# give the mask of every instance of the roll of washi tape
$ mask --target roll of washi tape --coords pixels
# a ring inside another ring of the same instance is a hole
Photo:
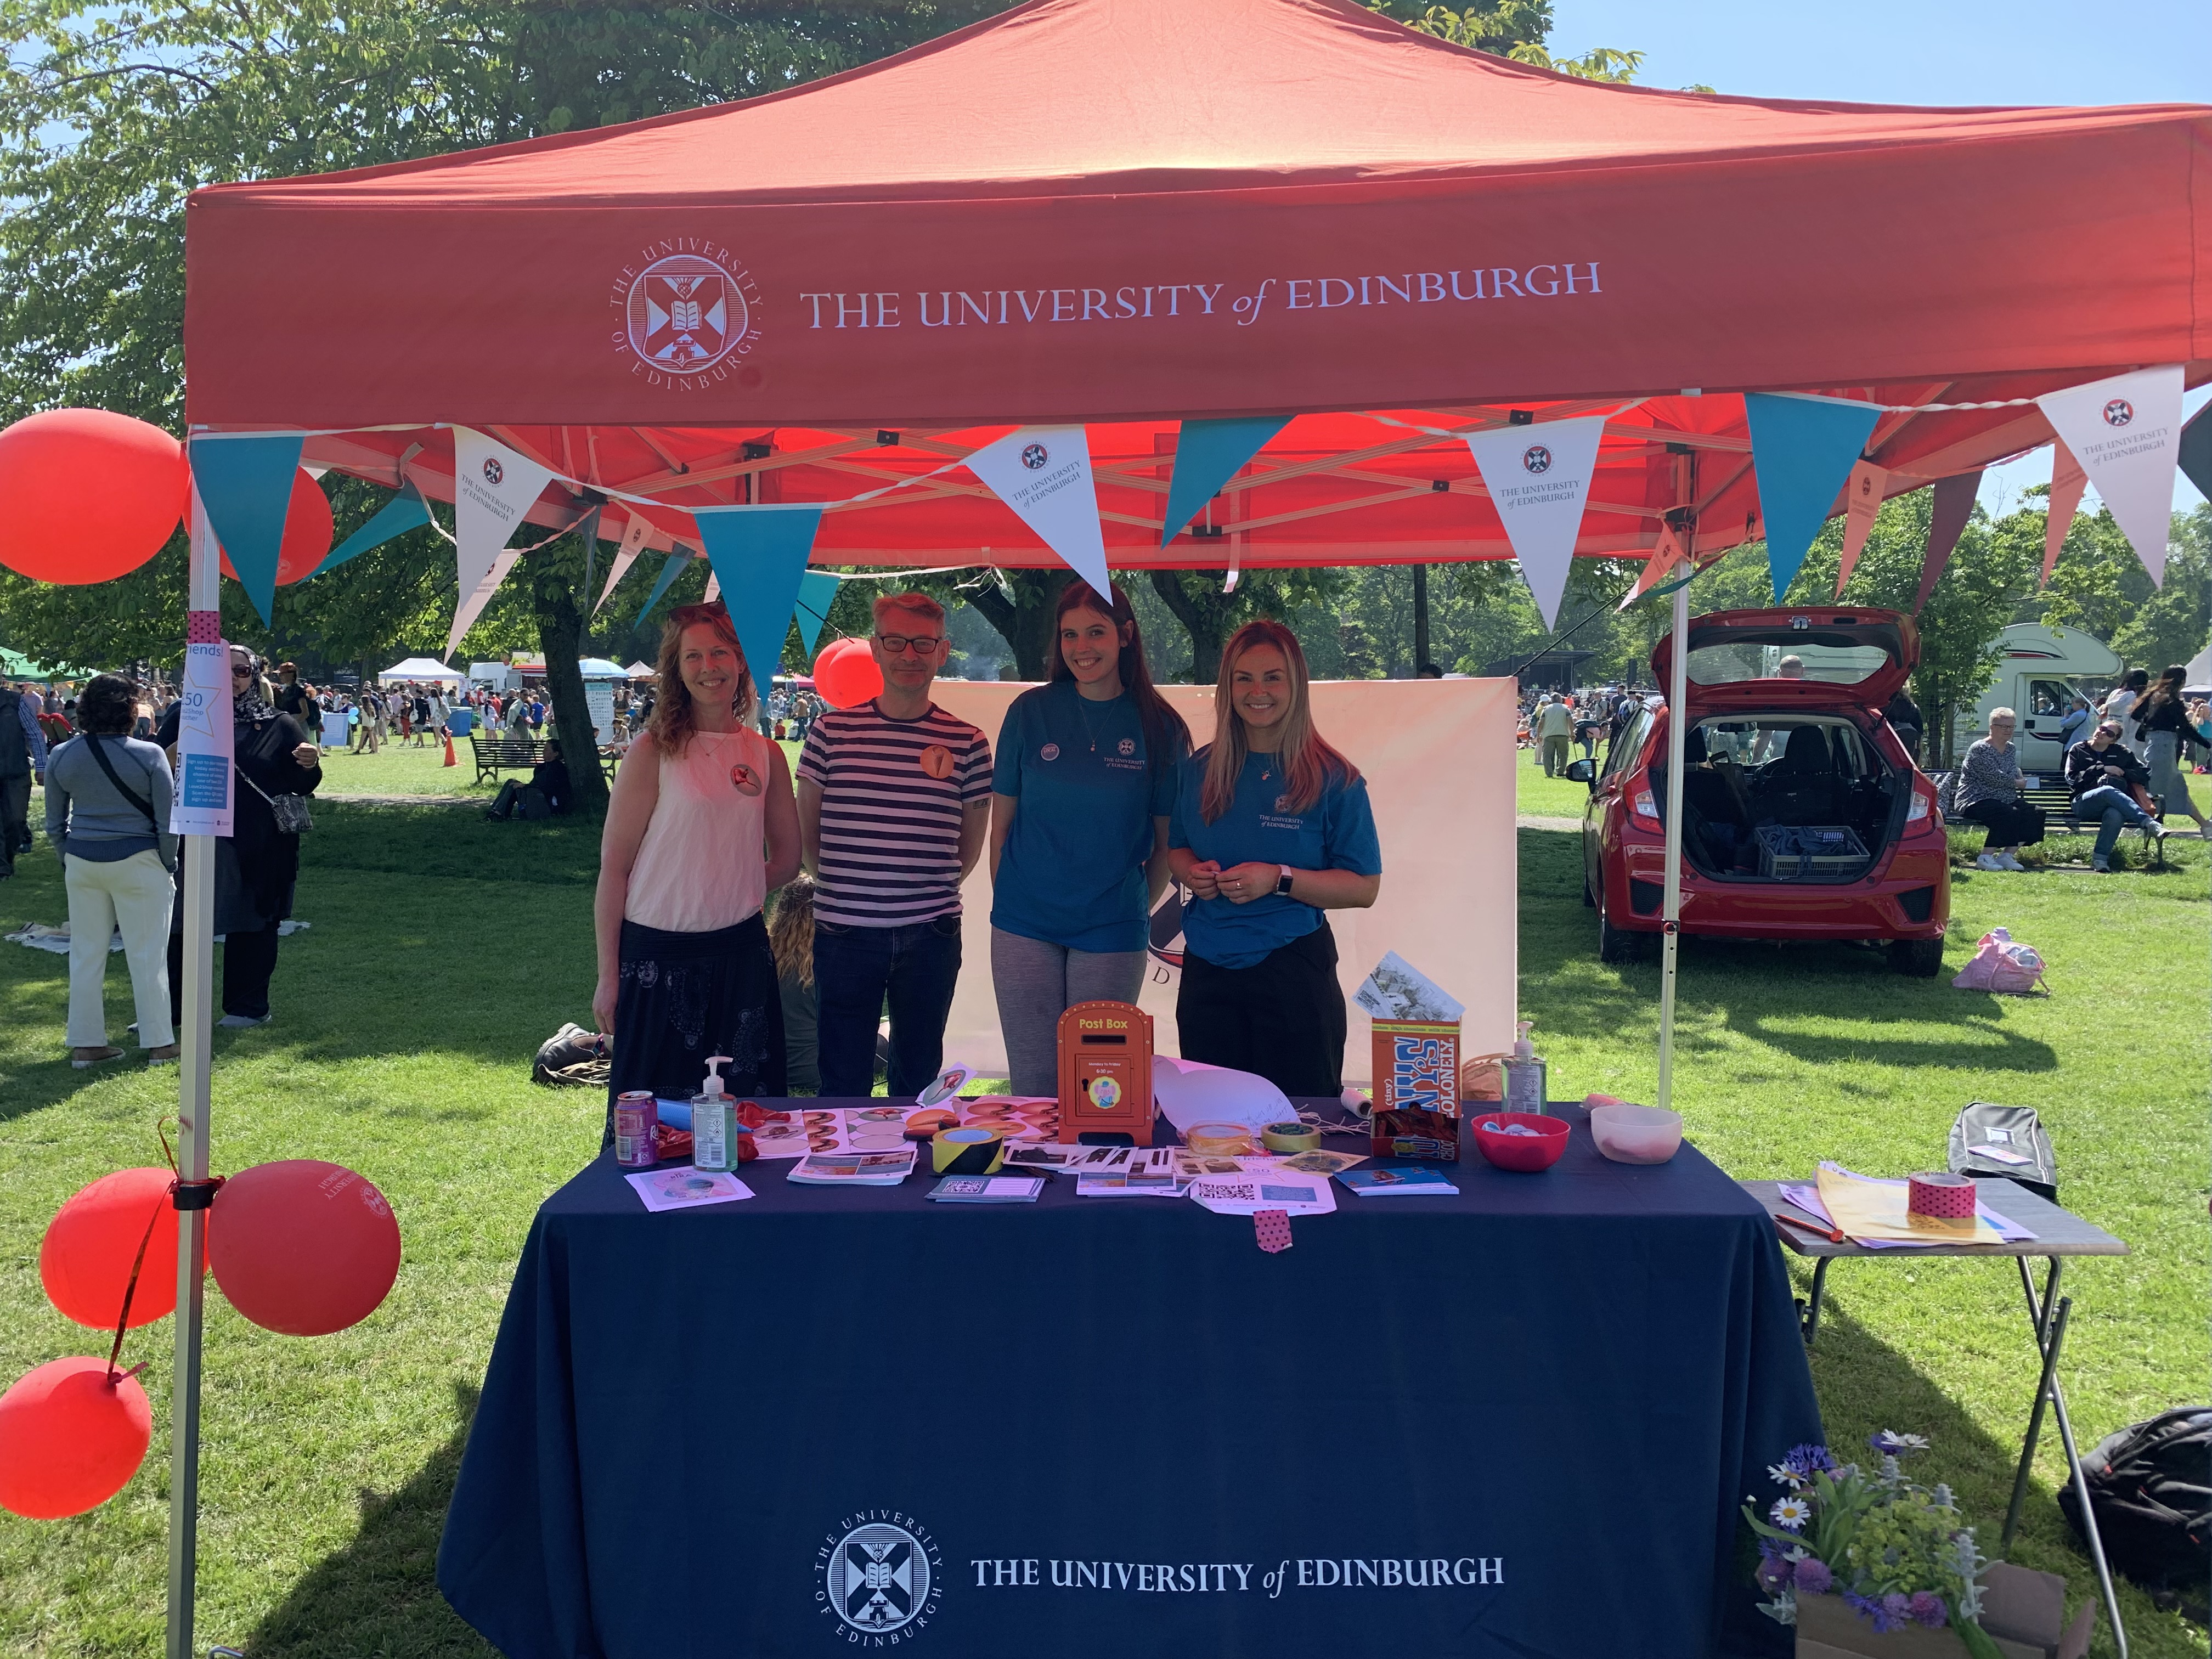
[[[1949,1173],[1923,1172],[1911,1176],[1908,1185],[1908,1215],[1917,1221],[1941,1226],[1972,1228],[1976,1214],[1975,1184],[1967,1177]]]
[[[1317,1150],[1321,1142],[1320,1131],[1300,1121],[1290,1121],[1266,1126],[1261,1133],[1262,1145],[1270,1152],[1290,1153]]]
[[[942,1130],[931,1138],[932,1166],[938,1175],[988,1175],[998,1172],[1004,1155],[1004,1138],[1000,1131],[986,1127],[970,1127]]]
[[[1231,1123],[1204,1123],[1194,1125],[1183,1136],[1185,1146],[1193,1152],[1208,1156],[1230,1156],[1249,1155],[1253,1151],[1253,1133],[1247,1126]]]

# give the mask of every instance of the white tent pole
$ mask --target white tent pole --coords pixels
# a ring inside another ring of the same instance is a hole
[[[1664,875],[1662,946],[1662,958],[1657,1105],[1662,1109],[1673,1109],[1672,1101],[1678,956],[1681,896],[1681,866],[1684,813],[1681,809],[1686,736],[1686,699],[1688,608],[1687,568],[1693,552],[1694,526],[1686,520],[1676,526],[1686,568],[1672,595],[1672,647],[1667,699],[1668,744],[1664,835]],[[1678,499],[1686,503],[1694,501],[1695,456],[1686,454],[1677,459]]]
[[[198,1461],[204,1290],[202,1272],[209,1212],[203,1207],[179,1211],[178,1290],[174,1325],[166,1659],[193,1659]],[[212,958],[216,837],[202,835],[185,836],[181,1012],[179,1167],[185,1182],[204,1182],[210,1172]],[[220,605],[218,548],[195,489],[191,498],[188,611],[216,612]]]

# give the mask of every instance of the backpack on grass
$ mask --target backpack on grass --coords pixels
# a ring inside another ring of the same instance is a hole
[[[1962,1109],[1949,1132],[1948,1167],[1953,1174],[1984,1177],[2001,1176],[2012,1180],[2051,1202],[2057,1202],[2056,1156],[2034,1108],[1975,1102]]]
[[[2173,1409],[2107,1437],[2081,1459],[2090,1503],[2108,1559],[2116,1570],[2143,1587],[2188,1603],[2202,1617],[2208,1577],[2212,1575],[2212,1408],[2192,1407]],[[2082,1532],[2079,1496],[2070,1480],[2058,1494],[2061,1506],[2078,1537]]]

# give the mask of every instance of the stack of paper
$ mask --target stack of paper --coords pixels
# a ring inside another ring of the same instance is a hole
[[[914,1169],[916,1151],[911,1146],[897,1152],[812,1154],[800,1160],[790,1171],[787,1179],[794,1183],[836,1186],[895,1186],[902,1181]]]
[[[1044,1187],[1044,1178],[1032,1176],[952,1176],[941,1178],[928,1196],[931,1200],[952,1202],[991,1204],[1031,1202],[1036,1200]]]
[[[698,1170],[686,1164],[624,1176],[648,1211],[655,1212],[750,1199],[755,1196],[751,1188],[728,1172]]]
[[[1910,1214],[1907,1207],[1909,1182],[1860,1176],[1836,1164],[1823,1162],[1816,1174],[1817,1191],[1826,1216],[1855,1242],[1863,1244],[1995,1244],[2006,1237],[1979,1204],[1971,1226],[1935,1222]]]
[[[1456,1195],[1460,1189],[1439,1170],[1425,1167],[1404,1168],[1379,1168],[1338,1170],[1335,1178],[1363,1198],[1396,1195]]]
[[[1334,1211],[1334,1200],[1326,1178],[1270,1171],[1230,1176],[1209,1175],[1198,1177],[1188,1184],[1188,1196],[1206,1209],[1218,1214],[1247,1215],[1263,1210],[1278,1210],[1292,1216],[1330,1213]]]

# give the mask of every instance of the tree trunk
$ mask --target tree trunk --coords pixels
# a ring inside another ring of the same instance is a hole
[[[1218,591],[1226,572],[1188,572],[1157,568],[1149,573],[1156,592],[1185,627],[1193,647],[1192,683],[1209,685],[1218,681],[1222,648],[1227,636],[1235,599]]]
[[[974,590],[968,601],[999,631],[1014,653],[1018,678],[1024,681],[1042,681],[1048,677],[1052,658],[1054,614],[1058,600],[1074,573],[1063,568],[1003,572],[1014,596],[1012,602],[994,586],[987,584]]]
[[[1418,564],[1412,567],[1413,612],[1413,668],[1416,678],[1431,659],[1430,631],[1430,612],[1427,566]]]
[[[566,537],[526,558],[553,716],[576,805],[584,813],[605,813],[608,787],[599,763],[590,709],[579,663],[587,615],[580,598],[584,549],[579,538]],[[596,531],[588,519],[583,527],[588,535]]]

